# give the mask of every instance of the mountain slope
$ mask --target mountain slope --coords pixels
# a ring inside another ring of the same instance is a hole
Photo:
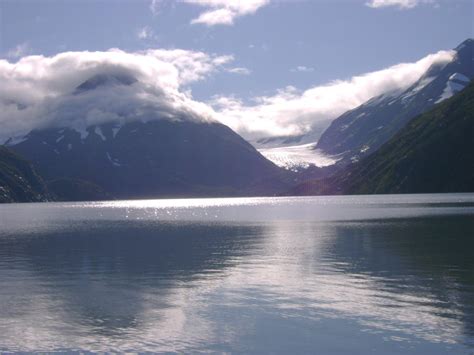
[[[318,142],[316,148],[329,155],[338,155],[342,158],[338,163],[343,164],[355,162],[377,150],[382,144],[386,142],[408,123],[412,118],[428,110],[436,104],[448,98],[468,85],[474,77],[474,40],[468,39],[455,49],[456,54],[452,61],[444,65],[434,65],[414,84],[403,92],[394,92],[381,95],[372,99],[355,109],[347,112],[332,122],[330,126],[323,134]]]
[[[237,195],[250,193],[255,194],[270,194],[282,187],[278,176],[282,170],[261,156],[252,146],[226,126],[217,123],[176,120],[159,119],[146,122],[132,122],[121,125],[111,123],[89,127],[81,132],[71,128],[61,128],[33,131],[21,142],[10,147],[31,160],[46,180],[67,179],[77,179],[93,183],[115,198],[147,198],[161,196]],[[261,181],[266,178],[270,179],[267,185]],[[67,199],[62,188],[62,199]]]
[[[474,83],[471,83],[468,87],[453,97],[439,104],[429,111],[415,118],[393,138],[372,155],[359,162],[348,167],[342,172],[338,173],[329,179],[307,182],[296,187],[290,192],[297,195],[316,194],[360,194],[383,193],[423,193],[446,192],[474,192],[474,123]]]
[[[47,182],[50,189],[61,200],[80,200],[122,198],[150,198],[166,196],[224,196],[247,195],[272,195],[289,184],[286,172],[262,156],[255,148],[225,125],[204,120],[194,113],[171,108],[164,98],[150,100],[146,94],[147,85],[140,82],[131,74],[101,73],[89,78],[58,100],[55,115],[48,128],[32,131],[24,137],[17,137],[6,142],[10,148],[33,162]],[[119,100],[123,104],[115,105]]]
[[[45,201],[49,199],[45,186],[42,180],[33,168],[29,162],[0,145],[0,203],[5,202],[34,202]]]

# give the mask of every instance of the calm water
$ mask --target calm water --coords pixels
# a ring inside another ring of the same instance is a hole
[[[428,195],[291,198],[208,199],[0,205],[0,351],[122,351],[185,352],[364,353],[474,354],[474,194]]]

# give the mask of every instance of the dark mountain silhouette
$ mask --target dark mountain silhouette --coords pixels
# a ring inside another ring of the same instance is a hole
[[[0,202],[35,202],[44,201],[50,199],[49,195],[46,191],[45,185],[30,163],[5,147],[0,146]]]

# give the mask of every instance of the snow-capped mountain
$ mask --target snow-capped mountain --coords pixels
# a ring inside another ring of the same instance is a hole
[[[237,195],[260,194],[272,194],[281,190],[284,185],[280,176],[284,171],[262,156],[255,148],[225,125],[215,122],[201,121],[181,115],[173,118],[162,117],[158,111],[155,117],[147,116],[148,120],[111,121],[106,123],[79,127],[73,126],[52,127],[32,131],[25,136],[7,140],[6,145],[32,162],[50,186],[61,186],[61,192],[55,191],[63,199],[85,199],[77,189],[100,191],[101,196],[117,198],[149,198],[161,196]],[[85,92],[100,95],[104,86],[126,86],[134,84],[135,78],[99,75],[91,78],[77,87],[71,95],[81,95]]]
[[[333,194],[370,194],[470,192],[474,191],[474,139],[474,82],[471,82],[466,88],[452,97],[437,104],[426,112],[414,118],[399,132],[375,152],[366,158],[354,164],[347,165],[328,178],[308,180],[298,185],[287,193],[296,195]]]
[[[425,112],[436,104],[449,98],[466,87],[474,77],[474,39],[468,39],[455,49],[456,54],[451,62],[441,65],[434,65],[414,84],[403,92],[391,92],[375,97],[358,107],[345,113],[331,123],[330,127],[323,133],[315,148],[328,155],[338,155],[341,163],[355,162],[378,149],[381,145],[389,140],[413,118],[419,114]]]

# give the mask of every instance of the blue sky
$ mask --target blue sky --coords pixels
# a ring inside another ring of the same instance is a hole
[[[105,50],[115,47],[130,51],[146,48],[182,48],[222,54],[233,54],[237,65],[251,70],[251,75],[223,75],[199,84],[194,93],[200,99],[212,94],[261,94],[290,84],[302,89],[336,79],[344,79],[353,75],[372,71],[402,62],[412,62],[430,53],[454,47],[463,40],[473,36],[473,1],[442,1],[418,5],[414,8],[402,9],[397,6],[378,8],[368,7],[365,0],[280,1],[263,6],[252,15],[238,17],[232,25],[209,26],[189,23],[203,11],[202,7],[178,2],[163,1],[158,4],[159,12],[155,15],[150,8],[150,1],[130,0],[86,1],[48,1],[1,0],[1,35],[0,49],[3,56],[19,45],[26,44],[30,53],[48,55],[70,50]],[[150,38],[138,38],[138,33],[145,28]],[[300,72],[295,69],[303,66],[311,71]]]
[[[219,98],[238,99],[240,105],[250,105],[255,97],[274,99],[302,94],[307,90],[339,80],[350,80],[354,76],[381,70],[400,63],[413,63],[431,53],[453,48],[474,33],[473,0],[373,0],[342,0],[282,1],[259,0],[235,1],[211,0],[188,0],[179,2],[171,0],[97,0],[62,0],[0,0],[1,21],[0,28],[0,57],[9,62],[14,62],[27,55],[39,54],[49,56],[68,51],[105,51],[111,48],[118,48],[126,52],[134,52],[149,49],[182,49],[217,56],[233,56],[232,65],[225,70],[217,70],[203,80],[194,80],[186,90],[192,90],[192,99],[208,103]],[[206,13],[211,13],[212,20],[206,19]]]

